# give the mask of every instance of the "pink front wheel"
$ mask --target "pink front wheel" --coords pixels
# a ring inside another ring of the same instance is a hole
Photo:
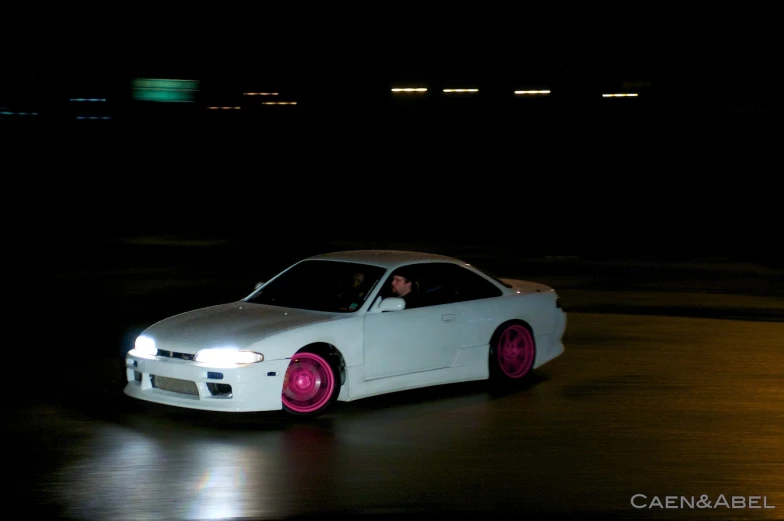
[[[494,339],[491,352],[491,374],[504,380],[519,380],[529,375],[534,365],[535,353],[535,344],[533,336],[529,328],[522,324],[514,323],[505,327]]]
[[[282,393],[282,401],[284,410],[289,413],[300,416],[315,416],[322,413],[332,402],[337,389],[336,376],[334,370],[327,360],[317,353],[299,353],[292,358],[284,378]]]

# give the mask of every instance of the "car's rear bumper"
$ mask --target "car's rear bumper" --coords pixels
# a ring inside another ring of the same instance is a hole
[[[555,319],[554,337],[560,341],[563,337],[565,333],[567,324],[567,314],[562,308],[558,308]]]

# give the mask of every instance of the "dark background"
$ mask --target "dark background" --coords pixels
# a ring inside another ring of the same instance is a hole
[[[599,8],[559,8],[507,4],[457,5],[447,2],[420,2],[415,5],[386,5],[355,9],[300,3],[249,5],[236,2],[205,4],[170,2],[160,5],[65,2],[54,6],[39,2],[29,2],[8,10],[3,96],[7,100],[36,96],[57,97],[69,89],[120,89],[129,77],[197,77],[212,89],[232,88],[243,83],[270,83],[292,89],[314,100],[342,93],[346,98],[389,97],[384,83],[406,81],[465,81],[489,85],[542,82],[579,89],[617,87],[624,81],[651,81],[659,94],[677,98],[686,106],[735,103],[750,107],[773,102],[776,29],[771,11],[749,3],[737,9],[641,7],[618,4]]]
[[[0,140],[6,286],[23,290],[6,322],[12,339],[3,362],[9,367],[6,459],[16,471],[9,498],[26,511],[84,518],[100,514],[206,512],[237,517],[276,507],[284,514],[371,509],[513,511],[602,512],[601,519],[628,512],[631,493],[764,495],[779,508],[781,446],[780,339],[782,280],[778,86],[778,17],[754,4],[614,4],[564,5],[434,2],[327,5],[312,2],[208,3],[27,2],[3,7],[0,37]],[[355,402],[310,425],[148,407],[124,399],[124,356],[143,329],[168,315],[245,297],[254,286],[307,255],[354,248],[412,249],[454,255],[503,276],[539,281],[555,287],[569,316],[565,355],[544,369],[532,387],[502,397],[473,385],[414,391]],[[129,87],[138,78],[198,78],[201,90],[193,104],[135,103]],[[271,90],[300,103],[294,109],[250,110],[242,92]],[[392,96],[389,88],[407,82],[429,86],[429,96],[407,100]],[[245,494],[244,501],[192,487],[212,468],[212,486]],[[547,99],[515,99],[514,89],[552,88]],[[442,87],[479,87],[479,96],[443,97]],[[639,89],[636,99],[603,99],[602,92]],[[244,468],[249,480],[239,487],[227,477]],[[106,98],[105,104],[73,104],[73,98]],[[243,105],[241,111],[207,111],[213,105]],[[82,110],[111,120],[76,120]]]
[[[353,8],[304,3],[247,7],[241,3],[199,4],[172,1],[164,5],[69,2],[55,6],[32,2],[10,9],[0,104],[12,110],[38,110],[36,122],[9,117],[7,149],[8,181],[30,218],[18,223],[14,230],[33,242],[89,235],[153,233],[359,237],[376,236],[535,246],[558,252],[712,254],[780,259],[774,243],[778,220],[773,142],[778,121],[773,17],[766,10],[745,4],[732,10],[657,7],[548,8],[497,3],[477,5],[430,2]],[[131,101],[129,86],[134,77],[196,78],[202,83],[196,104],[138,104]],[[279,90],[301,104],[290,112],[204,114],[205,103],[234,103],[245,90]],[[105,97],[113,121],[76,124],[69,97]],[[425,99],[404,103],[390,96],[390,87],[405,82],[424,83],[432,90]],[[442,86],[479,86],[482,96],[448,101],[439,93]],[[602,99],[601,92],[620,91],[629,82],[645,82],[639,99]],[[519,100],[509,93],[531,85],[553,89],[548,99]]]

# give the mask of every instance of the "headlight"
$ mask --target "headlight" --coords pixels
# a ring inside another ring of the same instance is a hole
[[[157,353],[157,349],[155,343],[155,341],[151,338],[143,335],[136,338],[134,350],[133,348],[129,354],[145,356],[155,356]]]
[[[229,366],[261,362],[264,358],[262,354],[250,351],[240,350],[236,348],[213,348],[199,351],[194,358],[196,362],[209,364],[215,366]]]

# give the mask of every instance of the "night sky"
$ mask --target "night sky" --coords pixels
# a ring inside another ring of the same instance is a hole
[[[764,10],[746,7],[686,11],[657,5],[578,8],[425,2],[337,8],[306,2],[248,7],[241,3],[110,4],[103,2],[67,2],[54,6],[38,2],[14,7],[16,23],[7,25],[1,105],[20,103],[54,104],[73,95],[127,95],[133,77],[200,78],[203,90],[218,97],[269,86],[292,93],[316,107],[337,107],[341,117],[316,118],[286,127],[245,124],[184,134],[150,130],[84,137],[55,133],[48,154],[40,155],[40,142],[30,146],[36,165],[25,164],[23,171],[56,171],[69,172],[52,178],[42,191],[36,176],[23,176],[36,212],[48,218],[50,233],[214,232],[257,233],[260,227],[273,226],[275,233],[359,234],[357,225],[427,236],[460,236],[467,224],[476,236],[508,236],[526,227],[536,239],[587,245],[640,244],[648,248],[769,249],[777,220],[769,181],[773,142],[768,119],[655,120],[660,106],[644,117],[618,120],[606,115],[527,118],[501,111],[488,112],[480,122],[466,119],[457,110],[447,118],[389,126],[385,119],[357,119],[390,99],[389,87],[402,82],[479,84],[485,92],[509,92],[519,85],[543,83],[570,93],[596,104],[596,93],[617,89],[626,81],[651,81],[650,95],[686,112],[693,107],[731,108],[741,114],[768,114],[776,105],[774,17]],[[518,204],[498,201],[513,194]]]
[[[59,86],[120,85],[131,76],[163,77],[198,76],[209,86],[276,83],[317,97],[345,93],[347,84],[354,87],[351,97],[388,95],[388,84],[411,79],[435,82],[458,81],[500,85],[533,82],[599,89],[617,87],[626,80],[653,81],[660,95],[699,93],[699,99],[733,100],[750,105],[770,102],[775,54],[773,17],[763,9],[744,6],[734,10],[644,7],[625,5],[570,9],[497,3],[463,4],[440,2],[377,5],[360,9],[334,8],[308,2],[252,5],[223,1],[219,5],[176,2],[160,4],[108,4],[104,2],[66,2],[54,5],[34,2],[11,8],[9,40],[2,97],[22,96],[34,86],[48,93]]]

